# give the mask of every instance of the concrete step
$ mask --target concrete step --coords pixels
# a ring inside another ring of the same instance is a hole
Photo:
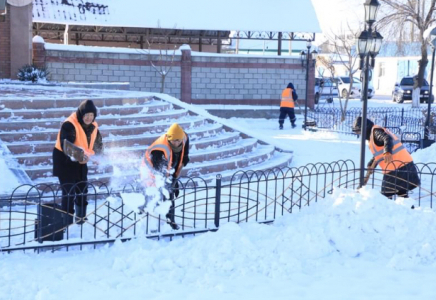
[[[104,125],[98,127],[103,137],[103,139],[108,136],[125,136],[140,135],[146,132],[150,134],[155,134],[154,136],[164,133],[171,125],[176,120],[166,119],[149,124],[127,125],[122,126],[110,125]],[[7,131],[0,132],[0,139],[5,142],[9,143],[22,142],[47,141],[55,141],[60,127],[55,129],[44,129],[40,131],[26,130],[20,130],[7,132]],[[188,128],[191,126],[199,127],[206,123],[204,118],[192,116],[190,117],[186,116],[176,121],[184,128]],[[219,127],[223,128],[220,124]]]
[[[276,154],[273,146],[267,145],[258,145],[254,151],[241,155],[215,161],[206,162],[190,163],[182,170],[182,176],[199,177],[206,178],[209,180],[213,180],[219,174],[226,174],[226,179],[229,179],[232,175],[240,170],[260,170],[255,166],[260,165],[269,168],[273,168],[277,165],[267,163],[269,159],[276,157],[275,160],[283,166],[287,165],[292,159],[292,154]],[[128,184],[139,180],[139,166],[134,167],[130,166],[123,170],[113,173],[101,173],[88,176],[89,181],[99,182],[107,184],[116,183],[117,186],[122,186],[123,183]],[[34,183],[41,183],[54,184],[58,183],[58,179],[55,177],[49,177],[34,178]],[[122,176],[116,175],[118,174],[122,174]]]
[[[101,126],[107,125],[108,126],[118,126],[129,125],[133,126],[137,125],[150,124],[158,121],[171,119],[173,122],[183,117],[187,116],[187,110],[181,109],[179,110],[172,110],[151,114],[138,114],[121,116],[119,115],[105,115],[97,118],[97,123]],[[30,131],[34,132],[43,131],[47,129],[59,129],[66,118],[52,118],[50,119],[34,119],[12,120],[0,120],[0,128],[2,132],[15,131]]]
[[[191,145],[190,156],[191,162],[207,161],[220,159],[249,152],[257,145],[257,139],[245,139],[231,145],[226,145],[226,147],[221,147],[214,145],[206,149],[196,149],[195,144]],[[120,161],[119,157],[133,158],[134,160],[141,159],[144,154],[146,149],[148,146],[135,145],[133,146],[129,146],[105,149],[105,156],[115,164],[126,164],[125,160]],[[28,168],[32,166],[37,166],[51,168],[53,163],[52,158],[52,152],[39,152],[41,153],[16,155],[14,157],[18,163]],[[34,175],[29,173],[30,178],[36,177]],[[215,138],[219,139],[219,136]]]
[[[87,99],[92,99],[87,97],[78,97],[74,99],[68,94],[69,98],[60,98],[54,99],[33,97],[31,98],[20,98],[14,99],[10,98],[6,99],[0,99],[0,110],[5,109],[10,109],[14,110],[21,109],[40,109],[42,110],[50,108],[77,108],[81,102]],[[121,96],[111,98],[107,97],[97,98],[92,98],[93,102],[98,108],[105,107],[124,105],[130,104],[133,105],[146,105],[155,98],[151,96],[141,97],[125,97]],[[63,96],[67,97],[67,95]]]
[[[95,165],[91,163],[89,169],[90,174],[95,172],[95,174],[108,172],[112,172],[112,167],[116,167],[119,169],[131,168],[140,165],[142,159],[146,149],[139,146],[127,147],[111,149],[105,152],[104,159],[106,168],[102,171],[101,164]],[[245,139],[233,145],[219,148],[213,148],[209,150],[196,150],[190,153],[190,164],[194,164],[198,162],[218,161],[228,158],[242,157],[243,154],[251,155],[252,150],[257,146],[257,139]],[[30,156],[16,156],[16,158],[23,167],[29,177],[33,180],[37,178],[51,176],[52,168],[52,157],[51,153],[41,153]]]
[[[64,108],[49,108],[44,110],[40,109],[6,109],[0,110],[0,121],[16,121],[30,119],[38,120],[43,119],[65,119],[70,115],[77,110],[77,107],[66,107]],[[146,105],[142,104],[138,105],[136,104],[116,105],[98,108],[98,119],[102,116],[121,116],[135,114],[152,114],[166,111],[172,108],[171,104],[164,102],[155,100],[151,100]]]
[[[201,149],[225,146],[236,142],[240,137],[239,132],[228,132],[220,133],[215,130],[212,136],[199,139],[197,135],[209,128],[206,124],[204,127],[198,127],[185,130],[190,135],[195,136],[195,139],[191,136],[190,141],[191,148]],[[131,136],[120,136],[112,137],[102,134],[105,136],[103,140],[105,149],[119,147],[140,146],[140,145],[144,146],[144,149],[154,141],[160,134],[156,134],[151,136],[146,134]],[[26,142],[21,142],[5,143],[12,154],[19,156],[31,156],[37,153],[52,152],[55,143],[54,139],[53,141],[36,141],[32,143]]]

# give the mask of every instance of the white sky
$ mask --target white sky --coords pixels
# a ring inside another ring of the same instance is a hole
[[[27,253],[0,254],[0,299],[14,300],[139,299],[304,299],[359,299],[436,300],[436,230],[436,216],[434,211],[427,208],[409,209],[414,199],[390,201],[376,191],[365,188],[359,191],[339,189],[325,199],[298,212],[279,218],[272,225],[244,224],[224,224],[218,232],[176,239],[172,241],[151,241],[140,237],[129,242],[80,251],[73,250],[39,254]],[[360,142],[354,137],[330,133],[304,132],[301,127],[302,118],[299,114],[296,129],[291,129],[288,121],[280,132],[277,120],[232,118],[225,123],[268,141],[277,146],[294,151],[293,166],[302,166],[308,163],[336,161],[340,159],[351,159],[358,165]],[[413,154],[415,162],[436,162],[436,144]],[[371,101],[370,105],[390,105],[391,101]],[[187,106],[172,97],[163,96],[169,101]],[[351,106],[359,106],[361,101],[353,100]],[[193,111],[205,113],[200,107],[193,107]]]
[[[328,1],[322,0],[312,0],[313,5],[315,9],[321,28],[324,33],[328,33],[333,30],[336,31],[341,28],[347,28],[347,24],[355,26],[364,21],[364,8],[363,6],[364,0],[332,0]]]

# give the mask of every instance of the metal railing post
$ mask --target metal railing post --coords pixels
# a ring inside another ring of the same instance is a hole
[[[216,228],[220,227],[219,226],[220,218],[220,211],[221,193],[221,175],[217,175],[216,180],[216,189],[215,206],[214,223]]]

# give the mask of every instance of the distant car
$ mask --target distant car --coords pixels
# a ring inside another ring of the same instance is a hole
[[[351,90],[351,92],[350,89],[350,78],[347,76],[342,76],[340,77],[336,77],[335,79],[337,82],[338,90],[342,98],[346,98],[349,92],[350,92],[350,94],[350,98],[359,98],[361,94],[362,87],[362,83],[361,82],[358,78],[354,77],[353,78],[353,86]]]
[[[328,103],[332,103],[333,102],[333,98],[338,97],[338,90],[336,82],[331,82],[333,81],[329,78],[325,78],[317,77],[315,79],[315,92],[314,90],[315,98],[315,104],[318,104],[320,100],[321,100],[325,99]]]
[[[412,100],[412,92],[414,83],[413,76],[408,76],[401,79],[400,83],[396,83],[392,92],[392,101],[399,103],[403,103],[406,100]],[[428,103],[429,99],[429,86],[428,82],[424,79],[423,85],[420,91],[420,103],[424,102]],[[432,94],[432,102],[434,101],[434,97]]]

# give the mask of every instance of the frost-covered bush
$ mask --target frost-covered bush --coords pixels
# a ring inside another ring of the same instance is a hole
[[[47,77],[49,73],[46,67],[37,67],[32,64],[33,65],[26,65],[19,69],[17,76],[20,81],[29,81],[34,82],[43,81],[47,81]]]

